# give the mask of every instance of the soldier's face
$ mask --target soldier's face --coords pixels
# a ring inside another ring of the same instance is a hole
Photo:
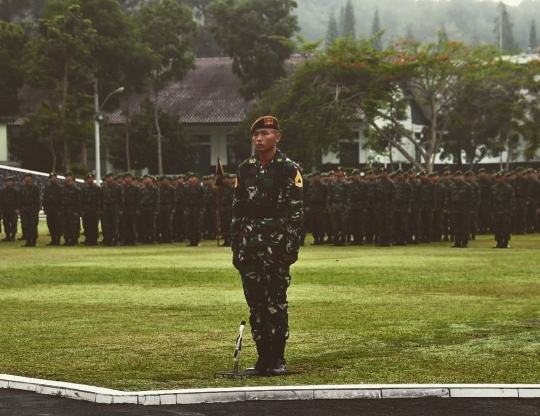
[[[198,178],[193,176],[189,178],[188,177],[188,181],[189,185],[193,186],[198,183]]]
[[[5,185],[8,189],[9,188],[13,187],[13,181],[11,180],[7,181],[6,180]]]
[[[130,177],[126,177],[124,178],[124,182],[126,185],[130,185],[132,182],[132,178]]]
[[[479,178],[482,179],[486,179],[487,177],[487,173],[485,172],[480,172],[479,174]]]
[[[114,179],[114,178],[110,176],[106,178],[106,183],[110,185],[111,184],[113,183]]]
[[[86,183],[88,186],[92,186],[94,183],[94,178],[93,178],[89,177],[91,178],[86,179]]]
[[[322,182],[321,181],[321,177],[320,175],[316,175],[311,178],[313,182],[318,183]]]
[[[57,177],[53,176],[54,177],[50,177],[49,180],[50,184],[52,185],[57,183]]]
[[[498,183],[500,185],[504,183],[505,183],[506,178],[505,175],[500,175],[502,176],[496,177],[497,184]]]
[[[456,181],[454,182],[460,183],[464,182],[464,176],[462,175],[457,175],[459,176],[455,176],[454,180]]]
[[[253,132],[252,137],[253,146],[259,153],[263,153],[268,152],[276,148],[277,144],[281,138],[281,134],[277,130],[269,129],[258,129]]]
[[[146,177],[145,179],[144,177],[144,185],[149,186],[152,184],[152,179],[150,177]]]
[[[344,172],[340,170],[335,171],[336,179],[340,179],[341,180],[344,176]]]
[[[69,176],[65,177],[65,182],[67,185],[71,185],[73,182],[73,177]]]

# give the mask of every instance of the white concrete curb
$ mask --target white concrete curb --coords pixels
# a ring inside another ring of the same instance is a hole
[[[190,389],[163,391],[151,391],[125,392],[85,385],[13,376],[0,374],[0,388],[15,389],[104,404],[131,404],[154,405],[183,404],[216,403],[273,400],[308,400],[331,399],[371,399],[437,397],[444,398],[540,398],[540,385],[464,384],[433,385],[429,384],[389,385],[339,385],[260,387]]]

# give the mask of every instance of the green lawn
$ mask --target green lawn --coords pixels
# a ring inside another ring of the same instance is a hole
[[[241,380],[213,379],[216,371],[232,369],[232,351],[239,321],[249,318],[237,273],[230,263],[230,250],[206,241],[201,248],[187,248],[184,244],[109,248],[99,247],[45,247],[48,238],[42,237],[37,248],[20,248],[20,243],[0,243],[0,373],[89,384],[124,390],[134,390],[256,385],[348,384],[353,383],[540,383],[540,235],[514,237],[510,250],[494,250],[492,237],[483,236],[466,250],[449,248],[449,243],[390,248],[364,247],[303,247],[299,261],[293,268],[289,293],[291,334],[287,354],[290,376]],[[255,350],[247,329],[241,365],[251,364],[255,358]]]

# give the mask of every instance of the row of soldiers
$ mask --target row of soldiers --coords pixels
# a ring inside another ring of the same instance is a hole
[[[14,187],[14,177],[5,177],[5,186],[0,191],[0,211],[6,236],[2,241],[14,241],[17,233],[17,222],[20,215],[22,228],[22,239],[26,240],[25,247],[36,246],[39,213],[42,207],[46,217],[51,240],[48,245],[60,245],[63,236],[65,246],[77,245],[81,234],[81,222],[85,238],[84,245],[91,246],[98,245],[100,222],[103,236],[102,245],[114,246],[120,243],[124,245],[135,245],[137,241],[147,244],[181,242],[187,239],[190,246],[198,246],[201,238],[216,239],[218,218],[226,225],[222,232],[226,245],[230,243],[228,227],[230,223],[232,200],[232,177],[226,174],[219,193],[213,185],[213,176],[205,176],[201,184],[198,174],[192,172],[174,177],[146,175],[135,179],[131,173],[114,176],[111,172],[104,176],[102,187],[96,186],[94,174],[86,174],[83,186],[78,185],[72,172],[65,172],[63,184],[55,173],[49,173],[49,184],[45,188],[42,195],[31,173],[24,174],[20,187]],[[218,202],[223,208],[217,213]]]
[[[437,172],[417,171],[413,168],[405,172],[400,169],[391,174],[384,168],[379,169],[378,175],[371,169],[362,174],[357,168],[348,179],[343,168],[339,167],[326,175],[316,171],[307,176],[307,184],[304,197],[307,230],[313,233],[313,246],[328,243],[341,246],[348,242],[354,245],[359,245],[376,243],[381,246],[416,244],[454,240],[454,247],[467,247],[469,239],[475,239],[477,234],[495,233],[498,246],[506,247],[512,230],[518,234],[537,232],[540,203],[540,183],[535,171],[522,168],[517,168],[512,179],[507,179],[510,175],[502,170],[491,177],[481,168],[476,176],[472,171],[453,173],[446,169],[442,176]],[[501,227],[500,215],[505,215],[504,236],[498,236]],[[504,182],[504,198],[500,188],[495,187]]]

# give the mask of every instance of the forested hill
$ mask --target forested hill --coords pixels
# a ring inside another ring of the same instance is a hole
[[[394,39],[408,37],[412,34],[417,41],[428,42],[436,40],[438,30],[444,27],[450,39],[462,41],[472,44],[495,43],[496,37],[494,32],[498,3],[491,1],[457,0],[442,1],[422,0],[351,0],[355,16],[357,37],[371,36],[376,8],[378,7],[381,28],[386,31],[382,41],[385,46]],[[299,21],[303,35],[312,40],[325,38],[330,14],[333,8],[336,17],[339,21],[340,8],[346,6],[346,0],[297,0]],[[518,6],[505,6],[512,21],[514,38],[524,51],[528,46],[532,20],[536,18],[536,24],[540,24],[540,0],[525,0]]]

